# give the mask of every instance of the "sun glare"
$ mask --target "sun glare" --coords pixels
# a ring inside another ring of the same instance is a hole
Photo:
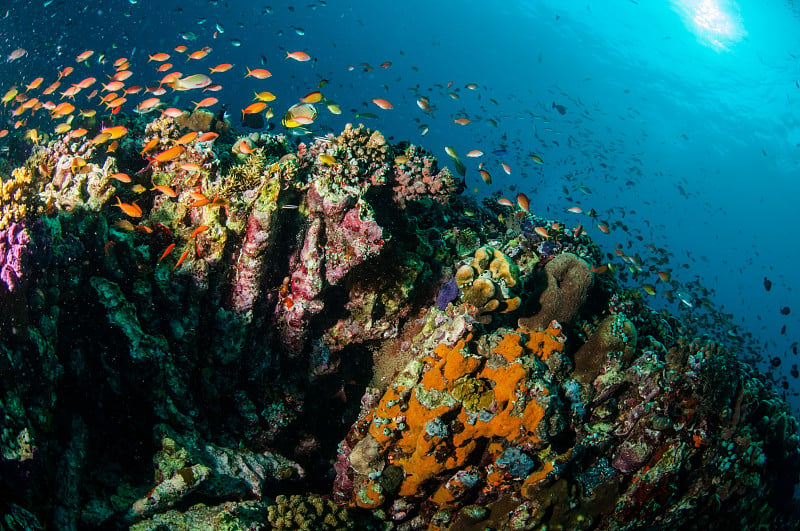
[[[731,46],[742,39],[746,34],[736,3],[732,0],[673,0],[674,7],[684,20],[685,24],[697,37],[701,42],[718,50],[730,50]]]

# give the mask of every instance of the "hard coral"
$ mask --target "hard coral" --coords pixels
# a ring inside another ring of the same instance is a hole
[[[33,213],[31,208],[32,200],[35,196],[34,181],[32,174],[26,167],[20,167],[13,170],[11,176],[0,184],[0,229],[4,229],[12,223],[21,221],[27,216]]]
[[[395,160],[394,174],[392,184],[394,199],[401,208],[405,207],[407,201],[419,200],[425,198],[430,198],[441,203],[448,201],[451,197],[461,192],[463,188],[463,181],[459,180],[446,168],[439,170],[436,159],[430,153],[419,147],[411,145],[399,156]]]
[[[547,327],[554,319],[562,324],[568,324],[576,317],[586,299],[589,289],[593,283],[593,275],[587,262],[572,253],[563,253],[556,256],[546,264],[543,271],[535,281],[536,285],[535,289],[540,289],[541,293],[538,299],[539,309],[534,315],[518,319],[518,325],[529,330],[541,330]]]
[[[521,298],[516,294],[520,286],[519,270],[510,258],[500,251],[487,245],[476,250],[474,257],[471,264],[464,264],[457,269],[455,276],[456,283],[462,292],[462,299],[478,309],[478,315],[490,313],[494,311],[509,312],[515,310],[520,306]]]
[[[355,524],[347,510],[320,496],[314,494],[303,496],[294,494],[288,497],[284,495],[278,495],[275,499],[275,504],[270,506],[268,510],[268,518],[273,530],[286,530],[296,531],[300,530],[317,531],[355,529]]]

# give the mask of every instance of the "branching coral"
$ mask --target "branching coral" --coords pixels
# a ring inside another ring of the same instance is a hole
[[[429,198],[442,203],[461,191],[463,187],[463,181],[459,180],[446,168],[439,170],[436,159],[432,155],[421,148],[411,145],[406,149],[404,153],[395,158],[394,175],[392,183],[395,201],[403,208],[407,202],[424,198]]]

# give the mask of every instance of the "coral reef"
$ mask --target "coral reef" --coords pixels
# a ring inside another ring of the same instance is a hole
[[[236,137],[223,118],[200,110],[174,118],[120,119],[122,140],[105,146],[111,133],[98,134],[96,142],[64,136],[41,147],[3,183],[0,237],[0,444],[0,514],[9,528],[274,529],[623,529],[705,527],[797,528],[791,493],[800,479],[797,422],[764,378],[730,352],[667,315],[648,308],[635,290],[620,290],[611,274],[598,272],[602,254],[586,235],[530,214],[504,215],[494,199],[481,204],[460,194],[464,184],[419,146],[390,144],[381,133],[359,126],[296,145],[290,137],[259,132]]]

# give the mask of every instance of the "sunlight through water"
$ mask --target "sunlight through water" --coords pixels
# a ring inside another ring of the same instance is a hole
[[[731,46],[743,39],[747,34],[742,21],[736,2],[729,0],[673,0],[674,8],[681,16],[685,24],[696,36],[701,43],[718,51],[730,51]]]

